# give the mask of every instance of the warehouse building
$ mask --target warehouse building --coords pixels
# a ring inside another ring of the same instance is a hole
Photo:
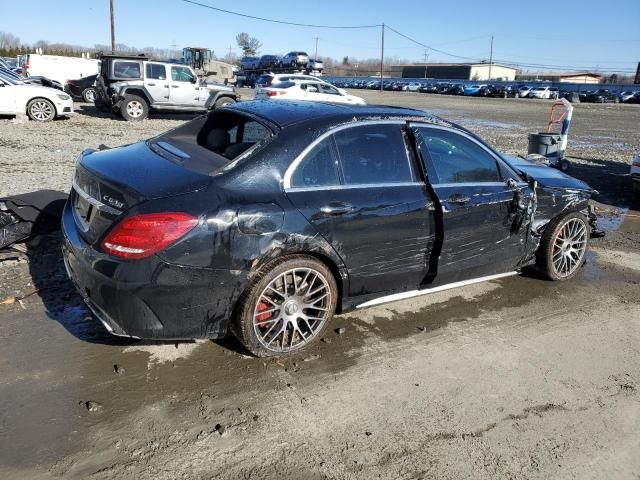
[[[511,81],[515,79],[517,71],[516,67],[493,63],[429,63],[425,64],[397,65],[391,67],[393,74],[399,74],[404,78],[432,78],[436,79],[469,80],[481,81],[494,80]]]
[[[518,75],[517,79],[525,81],[546,81],[564,83],[601,83],[603,79],[602,75],[589,72],[558,73],[550,72],[545,73],[527,73]]]

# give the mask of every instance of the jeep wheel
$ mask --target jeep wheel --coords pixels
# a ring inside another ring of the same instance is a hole
[[[235,103],[235,99],[228,97],[224,97],[217,100],[214,105],[214,109],[216,109],[224,107],[231,104]]]
[[[85,102],[90,103],[94,103],[96,98],[96,91],[94,87],[88,87],[82,92],[82,96]]]
[[[128,121],[141,121],[147,117],[148,113],[148,105],[144,99],[135,95],[125,95],[122,103],[120,107],[120,113],[123,118]]]

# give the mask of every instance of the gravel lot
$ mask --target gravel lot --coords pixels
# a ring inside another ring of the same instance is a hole
[[[601,191],[597,199],[608,236],[595,241],[586,266],[573,282],[553,283],[537,279],[533,273],[338,316],[330,333],[314,349],[288,361],[248,358],[235,341],[164,344],[129,341],[109,336],[85,309],[64,272],[56,234],[28,242],[25,256],[0,263],[0,300],[16,296],[20,301],[0,305],[0,478],[15,479],[325,479],[457,479],[640,478],[640,217],[630,195],[628,168],[634,153],[640,150],[640,107],[634,105],[577,105],[569,145],[573,173]],[[68,190],[75,158],[83,148],[131,143],[180,124],[189,116],[153,117],[139,124],[111,120],[82,103],[75,118],[44,124],[0,118],[0,196],[43,188]],[[527,133],[544,129],[550,101],[461,98],[408,93],[353,91],[371,102],[420,107],[467,126],[507,153],[526,154]]]

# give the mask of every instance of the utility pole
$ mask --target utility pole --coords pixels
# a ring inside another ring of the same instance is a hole
[[[424,50],[424,58],[423,63],[425,64],[424,67],[424,77],[426,80],[427,76],[427,64],[429,53],[428,55],[428,50],[426,47]]]
[[[489,67],[489,71],[488,80],[491,80],[492,70],[492,65],[493,49],[494,37],[492,34],[491,38],[490,51]]]
[[[114,16],[114,0],[110,0],[110,12],[111,34],[111,54],[115,54],[115,37]]]
[[[319,37],[315,36],[317,37],[313,37],[313,38],[315,41],[315,51],[314,60],[318,61],[318,43]]]
[[[382,23],[381,28],[381,50],[380,71],[380,90],[382,93],[383,89],[383,79],[384,57],[384,38],[385,28],[384,23]]]

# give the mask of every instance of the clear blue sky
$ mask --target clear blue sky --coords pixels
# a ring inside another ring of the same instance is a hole
[[[420,42],[457,55],[479,59],[489,57],[490,35],[495,34],[494,59],[559,66],[556,70],[567,70],[561,66],[633,70],[640,59],[640,0],[621,0],[610,3],[592,0],[538,1],[522,2],[515,0],[398,1],[394,0],[324,0],[320,2],[300,0],[245,0],[241,2],[198,0],[202,3],[253,15],[302,23],[342,25],[385,23]],[[361,59],[380,57],[380,29],[336,30],[278,25],[217,12],[176,0],[115,0],[117,42],[139,47],[204,46],[212,48],[219,57],[235,47],[235,35],[244,30],[263,42],[261,53],[283,54],[296,48],[314,54],[316,36],[320,37],[318,54],[341,59],[344,55]],[[108,0],[4,0],[0,10],[0,31],[11,32],[30,44],[39,40],[56,41],[89,46],[110,43]],[[418,61],[424,59],[424,49],[387,30],[386,37],[386,56]],[[463,60],[430,51],[428,60],[454,62]]]

